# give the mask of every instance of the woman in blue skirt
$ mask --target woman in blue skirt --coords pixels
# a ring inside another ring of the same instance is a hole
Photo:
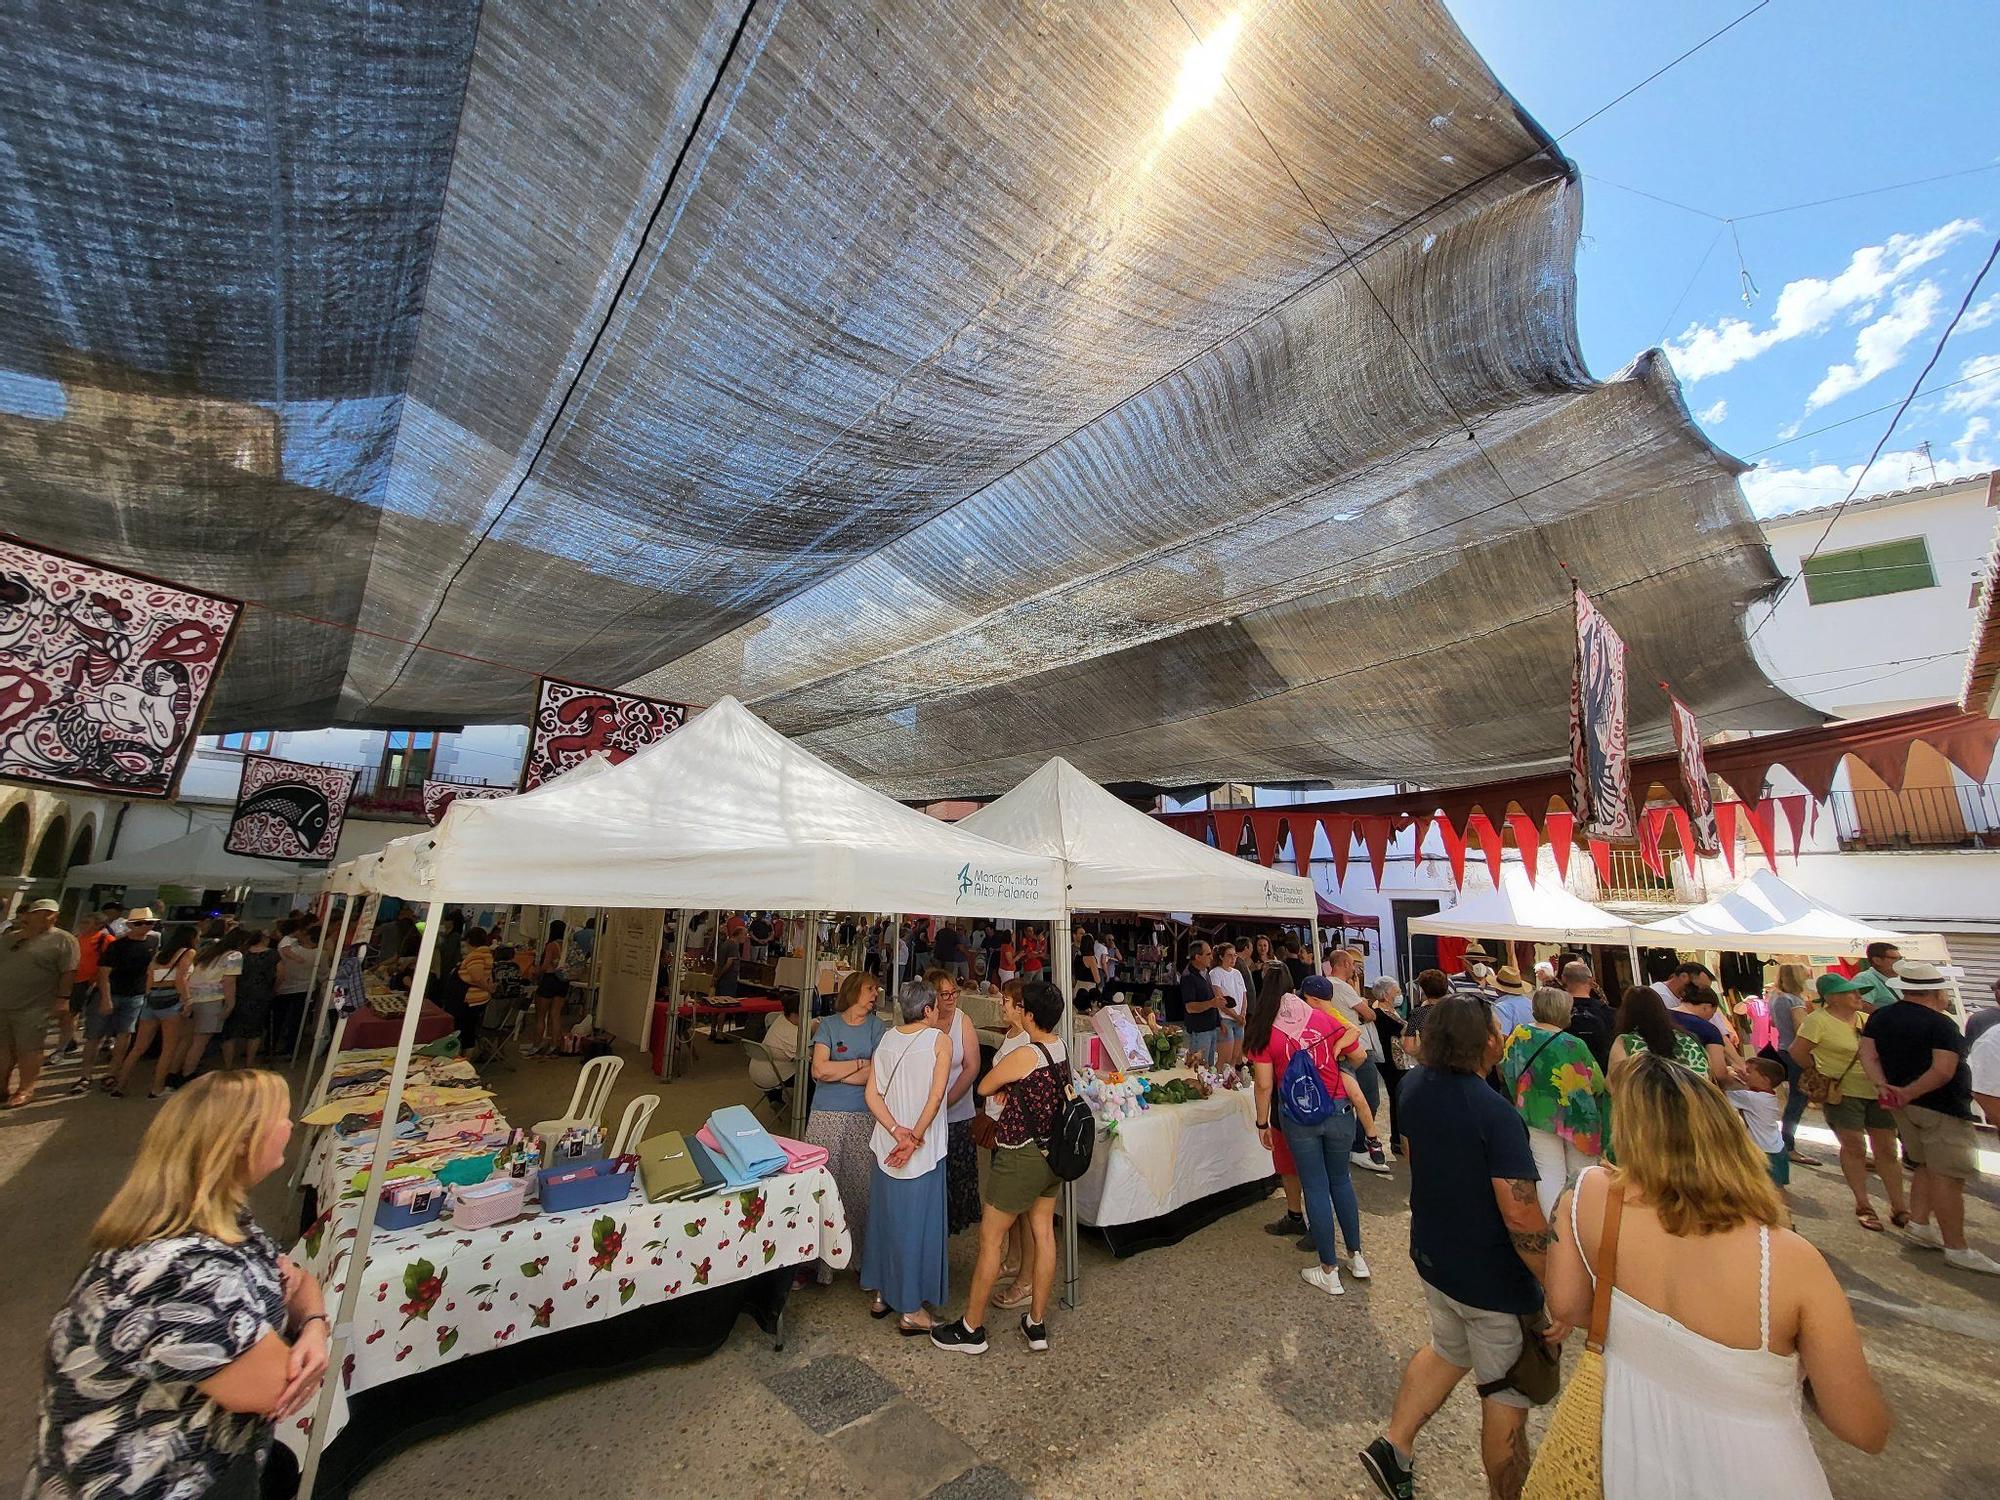
[[[932,1326],[930,1310],[948,1300],[946,1163],[947,1125],[943,1105],[951,1064],[950,1040],[933,1023],[938,1000],[931,985],[914,981],[899,992],[902,1024],[885,1034],[876,1046],[865,1092],[866,1106],[875,1123],[870,1145],[874,1160],[860,1274],[861,1285],[877,1289],[876,1316],[899,1312],[899,1332],[912,1336],[928,1333]]]

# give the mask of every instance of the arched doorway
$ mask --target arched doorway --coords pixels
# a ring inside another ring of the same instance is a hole
[[[26,872],[31,821],[26,803],[17,803],[0,821],[0,877],[22,874]]]
[[[76,866],[89,863],[93,856],[95,829],[87,823],[78,832],[70,847],[68,858],[63,867],[64,873]],[[61,921],[66,928],[74,931],[76,919],[83,907],[87,893],[82,887],[64,888],[58,898],[62,903]]]
[[[64,868],[63,861],[68,848],[68,824],[66,816],[59,815],[45,830],[37,844],[28,872],[33,882],[25,896],[29,900],[60,895],[60,879]]]

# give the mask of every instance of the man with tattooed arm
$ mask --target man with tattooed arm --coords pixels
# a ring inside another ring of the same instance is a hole
[[[1537,1197],[1537,1171],[1521,1116],[1484,1082],[1503,1046],[1489,1006],[1480,998],[1455,995],[1435,1003],[1422,1030],[1422,1065],[1404,1076],[1398,1101],[1398,1125],[1408,1137],[1411,1190],[1411,1254],[1425,1289],[1432,1339],[1407,1366],[1386,1432],[1359,1455],[1387,1500],[1408,1500],[1413,1492],[1413,1449],[1418,1432],[1470,1370],[1481,1398],[1481,1456],[1494,1500],[1518,1500],[1529,1465],[1525,1420],[1532,1398],[1515,1388],[1516,1368],[1531,1335],[1556,1343],[1570,1330],[1546,1323],[1541,1285],[1552,1234]]]

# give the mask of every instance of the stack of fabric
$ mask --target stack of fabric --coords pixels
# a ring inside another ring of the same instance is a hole
[[[747,1185],[785,1170],[790,1158],[745,1106],[733,1105],[714,1111],[699,1136],[732,1186]]]

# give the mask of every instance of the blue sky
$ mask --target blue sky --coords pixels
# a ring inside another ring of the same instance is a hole
[[[2000,131],[1993,126],[1991,60],[2000,53],[2000,7],[1973,0],[1778,0],[1561,144],[1584,174],[1585,230],[1577,261],[1581,344],[1595,374],[1610,375],[1641,350],[1664,342],[1700,422],[1717,445],[1761,466],[1743,482],[1754,510],[1767,515],[1840,500],[1937,341],[2000,231],[2000,169],[1784,214],[1765,211],[1970,168],[2000,168]],[[1655,6],[1604,0],[1447,0],[1449,8],[1501,80],[1548,131],[1561,133],[1745,9],[1751,0],[1686,0]],[[1995,266],[1925,386],[1944,388],[1912,405],[1861,493],[1941,479],[2000,465],[2000,265]],[[1744,269],[1757,292],[1744,303]]]

